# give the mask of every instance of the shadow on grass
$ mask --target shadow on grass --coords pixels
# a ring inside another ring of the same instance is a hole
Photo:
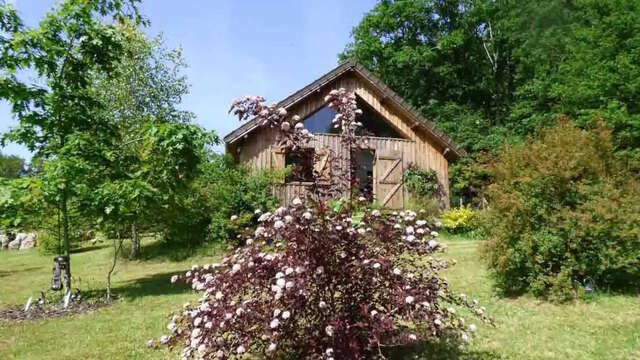
[[[504,358],[499,354],[494,352],[484,351],[475,351],[460,347],[458,344],[446,341],[438,342],[427,342],[411,346],[398,347],[385,352],[385,356],[389,359],[398,360],[420,359],[441,360],[489,360]]]
[[[183,261],[194,256],[219,256],[227,250],[227,245],[220,243],[185,244],[181,243],[175,243],[159,240],[144,244],[141,250],[141,256],[140,260],[160,260],[176,262]]]
[[[171,284],[170,280],[171,276],[176,274],[176,272],[168,272],[164,273],[155,274],[126,282],[126,283],[115,288],[114,291],[119,297],[129,300],[134,300],[142,297],[164,295],[181,294],[191,291],[189,287],[181,283]]]
[[[109,247],[109,245],[94,245],[90,246],[85,246],[72,249],[70,251],[71,254],[76,254],[89,252],[103,249]]]
[[[189,287],[182,283],[171,284],[170,281],[171,276],[176,274],[176,272],[166,272],[151,275],[128,281],[113,288],[113,293],[116,298],[128,301],[150,296],[169,295],[186,293],[191,291]],[[85,293],[88,298],[99,298],[104,297],[106,293],[106,289],[97,289]]]
[[[13,271],[8,271],[0,270],[0,278],[4,277],[18,274],[28,272],[39,270],[45,268],[41,266],[38,267],[31,267]]]

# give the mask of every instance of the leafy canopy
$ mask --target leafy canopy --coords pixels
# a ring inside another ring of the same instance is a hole
[[[25,170],[25,161],[18,156],[12,155],[5,155],[0,152],[0,178],[17,178],[23,174]]]
[[[611,130],[614,148],[634,161],[633,170],[640,170],[640,79],[640,3],[633,0],[600,1],[584,0],[569,2],[560,0],[520,2],[504,0],[447,0],[443,1],[425,0],[407,1],[381,0],[353,30],[351,42],[340,57],[353,57],[377,74],[397,92],[420,110],[470,153],[471,159],[452,166],[453,197],[462,196],[468,198],[482,193],[481,189],[487,182],[486,172],[473,166],[483,152],[495,153],[503,144],[522,141],[527,135],[537,133],[539,128],[553,125],[557,116],[568,115],[578,126],[585,127],[602,119]]]

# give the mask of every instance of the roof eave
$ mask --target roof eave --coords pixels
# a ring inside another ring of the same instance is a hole
[[[387,98],[393,102],[414,124],[417,127],[429,134],[439,145],[443,147],[443,155],[448,159],[455,160],[466,155],[465,151],[457,146],[451,139],[435,127],[435,124],[425,118],[412,106],[405,101],[391,89],[368,70],[353,60],[349,59],[331,71],[316,80],[310,84],[294,93],[277,104],[277,106],[287,108],[291,107],[304,99],[310,94],[316,91],[348,71],[353,71],[357,73]],[[224,137],[224,141],[228,144],[232,144],[259,127],[257,119],[253,118],[234,130]]]

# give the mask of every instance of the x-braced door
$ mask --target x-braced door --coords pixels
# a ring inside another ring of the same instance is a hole
[[[377,156],[375,165],[376,183],[375,196],[380,205],[386,208],[395,209],[402,209],[404,205],[403,186],[402,180],[403,170],[403,159],[402,152],[396,151],[381,150],[376,152]]]

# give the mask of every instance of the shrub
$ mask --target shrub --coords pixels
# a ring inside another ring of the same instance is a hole
[[[468,308],[481,319],[487,320],[484,310],[462,295],[456,295],[449,290],[447,281],[438,274],[448,263],[431,256],[440,246],[429,224],[412,211],[383,215],[377,210],[360,212],[357,220],[350,210],[343,208],[337,211],[321,204],[311,204],[307,207],[294,200],[295,206],[260,215],[260,225],[252,232],[247,232],[242,238],[245,245],[223,259],[222,263],[194,267],[182,276],[175,276],[171,281],[184,280],[203,295],[195,305],[187,304],[182,312],[174,316],[168,327],[171,333],[160,341],[164,343],[185,344],[182,356],[202,358],[233,358],[244,353],[263,354],[270,358],[285,355],[296,358],[351,359],[377,358],[383,346],[409,344],[419,341],[444,337],[466,340],[475,329],[475,325],[467,324],[457,316],[453,303]],[[412,261],[406,254],[426,256],[424,261]]]
[[[464,306],[483,320],[490,321],[476,302],[450,292],[447,281],[438,274],[448,263],[430,256],[440,247],[427,222],[412,212],[392,213],[384,217],[378,209],[369,210],[364,205],[367,198],[330,201],[331,189],[326,189],[314,172],[314,186],[305,207],[301,199],[294,199],[290,208],[281,207],[273,212],[259,213],[256,230],[245,229],[239,238],[243,245],[217,265],[195,266],[182,277],[173,276],[174,282],[181,278],[203,294],[197,304],[185,304],[183,311],[173,317],[168,327],[171,333],[159,341],[169,345],[183,344],[183,358],[242,358],[245,353],[262,354],[270,358],[282,355],[294,358],[329,359],[352,359],[383,358],[382,347],[407,344],[426,339],[467,339],[476,326],[465,324],[452,305]],[[278,144],[290,151],[302,150],[311,137],[296,115],[289,120],[285,109],[265,105],[262,97],[251,97],[233,102],[232,109],[241,119],[256,116],[263,125],[280,130]],[[341,129],[341,142],[351,155],[358,146],[356,117],[359,112],[354,94],[341,89],[331,91],[326,100],[338,113],[333,122]],[[427,257],[416,261],[412,254]]]
[[[177,193],[172,199],[167,221],[163,224],[165,239],[169,242],[190,246],[199,245],[206,241],[219,242],[234,242],[240,229],[251,224],[255,224],[253,213],[254,209],[260,209],[267,210],[275,208],[277,201],[272,195],[271,188],[276,175],[270,172],[253,172],[242,166],[236,165],[229,156],[211,154],[208,160],[200,166],[198,177],[189,188]],[[229,221],[234,214],[234,223]]]
[[[204,176],[206,185],[207,199],[211,222],[209,238],[216,241],[234,241],[240,230],[246,226],[255,224],[254,209],[260,209],[264,211],[275,209],[278,200],[273,196],[271,191],[276,175],[271,172],[254,172],[242,166],[234,164],[233,160],[228,156],[215,156],[205,165]],[[234,215],[234,221],[230,222],[230,217]]]
[[[429,217],[438,217],[443,206],[442,202],[444,199],[442,192],[442,188],[439,183],[436,172],[432,170],[425,171],[411,164],[403,174],[403,182],[410,195],[408,202],[408,207],[411,208],[424,210]]]
[[[441,191],[441,188],[437,177],[437,173],[433,170],[425,171],[411,164],[403,174],[403,182],[404,184],[412,195],[420,197],[425,197],[429,198],[439,196]]]
[[[59,240],[57,236],[47,231],[42,231],[37,233],[37,240],[38,250],[43,254],[47,255],[56,254],[60,254],[62,250],[62,247]]]
[[[423,215],[425,219],[435,219],[439,217],[441,212],[441,208],[442,204],[440,200],[435,198],[429,198],[410,196],[405,204],[405,208],[412,209],[420,210]]]
[[[473,230],[473,223],[475,216],[475,211],[468,205],[448,210],[442,212],[441,216],[441,220],[442,228],[448,232],[453,233],[464,233],[469,232]]]
[[[205,242],[209,236],[209,232],[211,220],[208,213],[207,196],[204,189],[198,181],[190,185],[189,189],[178,192],[176,192],[165,214],[167,220],[158,226],[163,232],[163,239],[168,243],[184,247],[189,247],[198,246]]]
[[[538,296],[550,296],[557,301],[574,297],[574,285],[591,278],[600,288],[615,287],[622,283],[632,287],[639,283],[640,267],[640,183],[613,152],[610,132],[600,125],[591,131],[580,130],[567,121],[561,121],[553,128],[542,132],[538,140],[530,139],[523,144],[505,147],[492,167],[495,183],[489,188],[490,206],[482,217],[482,225],[489,238],[482,250],[495,273],[499,287],[508,292],[532,291]]]

